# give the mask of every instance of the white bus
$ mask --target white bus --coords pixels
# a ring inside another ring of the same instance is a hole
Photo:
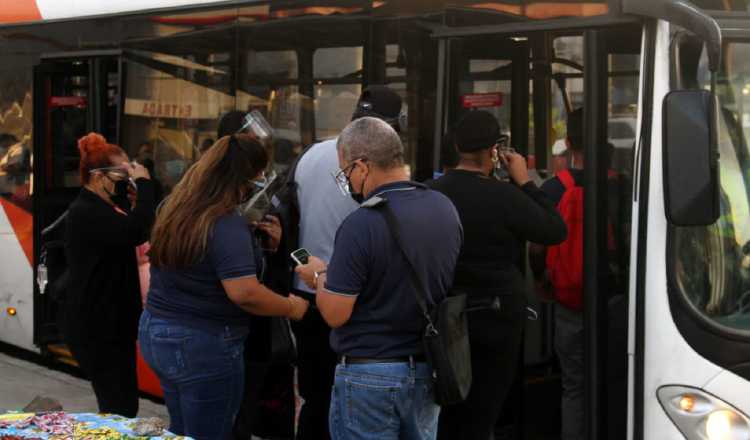
[[[57,302],[34,283],[41,231],[58,217],[78,192],[76,138],[96,130],[137,158],[153,160],[155,175],[167,193],[194,159],[200,146],[215,139],[218,120],[228,110],[261,109],[277,130],[273,165],[283,171],[306,144],[335,135],[348,121],[360,90],[368,84],[388,84],[403,95],[408,117],[402,134],[413,179],[423,181],[441,168],[441,138],[463,112],[482,109],[492,112],[542,178],[548,176],[552,143],[565,136],[565,115],[574,108],[585,107],[585,310],[586,426],[588,439],[749,439],[750,433],[750,150],[750,4],[745,0],[509,0],[377,1],[351,0],[203,1],[177,0],[110,2],[90,0],[18,0],[0,10],[0,275],[0,342],[48,355],[65,358],[57,327]],[[505,409],[497,433],[508,438],[559,439],[560,377],[555,358],[551,304],[528,294],[539,319],[527,323],[523,374]],[[158,385],[143,379],[143,388],[159,394]]]

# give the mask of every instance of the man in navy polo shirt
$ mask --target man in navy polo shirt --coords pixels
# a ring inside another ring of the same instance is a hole
[[[415,298],[416,293],[410,281],[410,269],[379,207],[368,207],[366,203],[346,218],[338,230],[330,265],[315,257],[296,269],[302,280],[315,289],[317,306],[326,322],[332,327],[331,346],[339,356],[329,419],[332,440],[369,439],[405,439],[426,440],[435,439],[439,410],[432,393],[432,371],[425,361],[422,338],[426,324]],[[405,168],[403,146],[396,132],[386,123],[376,118],[364,117],[349,124],[340,135],[337,146],[341,170],[336,176],[339,186],[354,198],[372,201],[376,197],[384,199],[398,219],[402,237],[409,246],[406,250],[429,294],[431,306],[444,298],[453,281],[454,270],[462,242],[462,230],[456,210],[448,198],[419,184],[410,182]]]

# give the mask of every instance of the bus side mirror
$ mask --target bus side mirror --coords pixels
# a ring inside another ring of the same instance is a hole
[[[703,90],[681,90],[671,92],[665,97],[663,105],[663,163],[666,216],[670,223],[676,226],[703,226],[713,224],[719,217],[718,155],[716,123],[716,106],[714,94]]]

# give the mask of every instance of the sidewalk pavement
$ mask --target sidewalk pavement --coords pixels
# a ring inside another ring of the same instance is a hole
[[[71,413],[96,412],[97,408],[96,400],[93,391],[89,382],[59,371],[51,370],[41,365],[29,362],[0,353],[0,414],[7,410],[20,410],[29,403],[37,396],[50,397],[60,402],[64,410]],[[141,399],[138,417],[159,417],[168,422],[168,414],[165,406],[145,399]]]

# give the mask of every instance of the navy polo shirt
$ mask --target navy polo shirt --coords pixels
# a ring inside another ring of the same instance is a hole
[[[211,328],[230,326],[248,326],[250,315],[230,300],[221,282],[227,280],[256,276],[261,277],[263,264],[262,253],[248,226],[247,221],[239,214],[230,214],[219,218],[214,225],[209,237],[206,255],[200,262],[188,268],[176,270],[151,266],[151,282],[146,307],[153,316]]]
[[[421,339],[426,322],[415,298],[415,292],[410,280],[410,269],[397,244],[380,209],[360,207],[346,218],[337,232],[333,254],[327,273],[326,290],[332,294],[356,296],[351,318],[346,324],[332,331],[331,344],[334,351],[341,355],[376,358],[396,357],[423,354]],[[453,281],[455,267],[462,243],[462,229],[456,209],[447,197],[422,185],[409,182],[397,182],[382,186],[371,193],[385,199],[399,221],[402,238],[430,297],[430,306],[444,299]]]

